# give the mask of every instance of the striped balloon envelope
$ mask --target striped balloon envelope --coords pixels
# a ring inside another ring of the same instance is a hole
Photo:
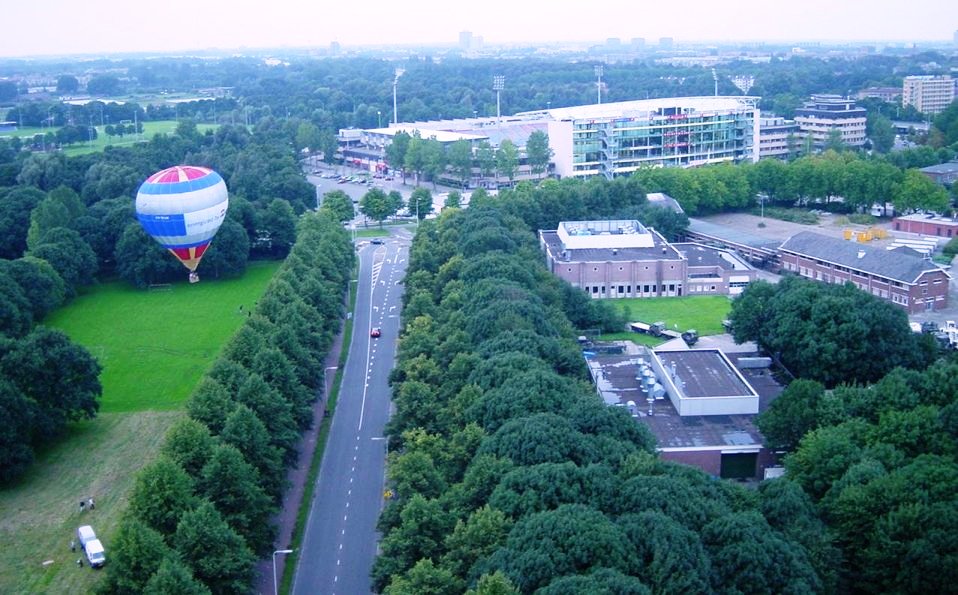
[[[135,207],[138,220],[146,232],[161,245],[169,250],[189,270],[194,273],[204,253],[224,220],[228,206],[228,192],[224,181],[220,175],[208,168],[193,166],[174,166],[151,175],[140,187],[137,194]]]

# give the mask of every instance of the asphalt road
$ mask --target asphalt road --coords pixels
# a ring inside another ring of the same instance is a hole
[[[369,575],[377,549],[378,535],[375,528],[383,503],[386,444],[382,431],[389,415],[390,401],[388,377],[394,363],[404,276],[408,258],[409,232],[399,230],[381,246],[364,242],[357,244],[360,260],[358,289],[352,337],[342,385],[311,506],[293,586],[293,594],[359,594],[371,592]],[[370,338],[370,329],[379,327],[382,333],[379,338]]]

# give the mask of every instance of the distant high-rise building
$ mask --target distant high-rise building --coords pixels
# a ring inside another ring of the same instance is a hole
[[[615,37],[611,37],[606,39],[606,46],[611,47],[618,47],[621,45],[621,41],[619,38]]]
[[[904,77],[902,99],[904,105],[912,105],[920,112],[928,114],[936,114],[945,110],[955,99],[955,85],[951,75],[923,75]]]
[[[339,42],[335,41],[334,41],[330,43],[330,54],[334,55],[338,55],[339,54],[341,50],[341,46]]]
[[[645,46],[645,39],[640,37],[636,37],[631,39],[631,45],[635,48],[641,48]]]
[[[462,50],[467,51],[472,48],[472,33],[469,31],[463,31],[459,33],[459,45]]]
[[[953,43],[956,45],[958,45],[958,30],[956,30],[953,35]]]
[[[663,49],[670,49],[674,46],[674,41],[672,37],[660,37],[658,46]]]

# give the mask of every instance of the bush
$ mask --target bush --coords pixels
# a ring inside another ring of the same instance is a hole
[[[943,254],[948,257],[953,258],[958,252],[958,237],[954,237],[943,247]]]

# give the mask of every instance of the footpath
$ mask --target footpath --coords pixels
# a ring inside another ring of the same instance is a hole
[[[313,422],[311,427],[305,432],[297,446],[299,455],[296,465],[290,470],[287,476],[288,488],[284,496],[280,510],[271,520],[277,527],[277,536],[274,546],[274,550],[289,549],[298,513],[302,502],[309,471],[316,448],[316,444],[325,413],[328,397],[327,388],[331,391],[333,384],[332,375],[324,384],[322,395],[313,404]],[[274,590],[272,559],[271,555],[256,564],[256,578],[254,582],[254,592],[263,595],[272,595]],[[338,366],[341,352],[343,348],[343,339],[346,323],[344,318],[340,331],[334,339],[324,363],[324,370]],[[276,562],[277,583],[282,583],[286,562],[286,555],[277,555]]]

